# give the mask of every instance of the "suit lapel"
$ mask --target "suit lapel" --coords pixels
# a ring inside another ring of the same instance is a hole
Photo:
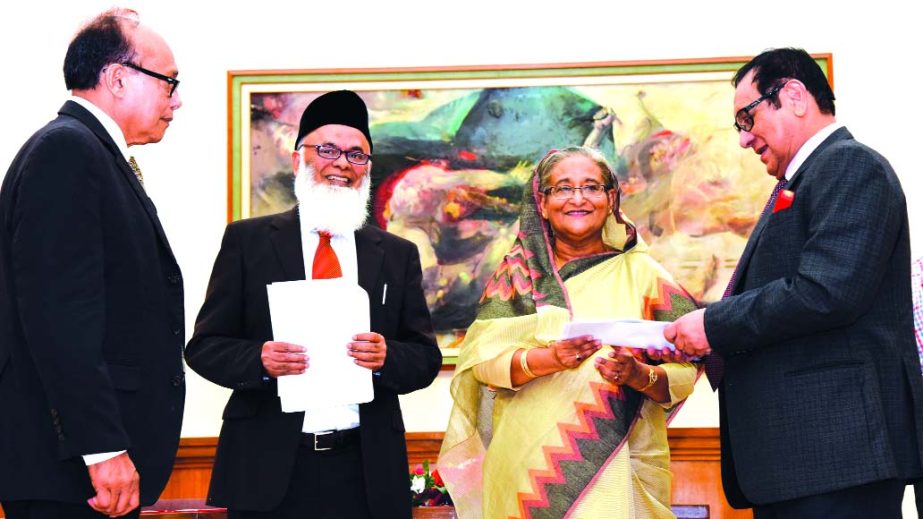
[[[281,267],[284,280],[306,280],[299,219],[298,218],[297,207],[289,211],[275,215],[271,223],[270,239],[274,247],[278,262]]]
[[[379,245],[381,239],[365,227],[363,227],[355,232],[358,274],[358,283],[371,297],[377,284],[383,263],[384,256],[384,252]]]
[[[731,293],[735,294],[740,292],[738,288],[744,278],[750,260],[757,246],[762,232],[772,214],[771,210],[764,213],[754,228],[736,267],[735,284]],[[787,184],[786,189],[792,191],[796,191],[804,172],[808,170],[818,155],[829,146],[842,139],[852,139],[852,136],[844,126],[834,132],[815,149],[802,164]]]
[[[736,271],[734,276],[735,284],[731,292],[733,294],[740,293],[737,289],[744,277],[751,257],[765,225],[772,211],[766,211],[757,222],[747,242],[736,267]]]
[[[291,210],[274,216],[271,224],[272,230],[270,236],[280,266],[286,280],[301,280],[306,279],[299,219],[297,207]],[[356,246],[358,277],[358,284],[371,295],[376,286],[383,264],[384,252],[379,245],[380,238],[364,227],[354,233]]]
[[[157,215],[156,209],[137,179],[133,171],[120,150],[100,121],[91,113],[78,103],[67,100],[59,111],[59,115],[64,115],[72,117],[78,120],[90,129],[112,154],[112,159],[115,164],[141,204],[148,216],[155,231],[163,246],[175,262],[168,240]]]

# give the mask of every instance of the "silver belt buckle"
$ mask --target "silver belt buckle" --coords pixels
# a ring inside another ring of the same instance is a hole
[[[320,448],[318,445],[318,437],[331,434],[335,431],[328,431],[326,432],[318,433],[314,433],[314,451],[325,451],[332,450],[332,447],[324,448]]]

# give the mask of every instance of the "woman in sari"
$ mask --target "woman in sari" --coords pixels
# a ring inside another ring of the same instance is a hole
[[[486,286],[475,321],[467,331],[451,386],[454,405],[439,460],[439,470],[448,487],[460,518],[647,518],[674,517],[670,510],[671,479],[666,427],[670,415],[693,390],[698,368],[689,363],[651,361],[639,350],[602,345],[590,336],[560,340],[565,322],[622,319],[672,320],[696,307],[694,301],[648,253],[631,223],[620,214],[618,183],[605,159],[596,151],[584,147],[550,152],[538,165],[524,196],[517,240]]]

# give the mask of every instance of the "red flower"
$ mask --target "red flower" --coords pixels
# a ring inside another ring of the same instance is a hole
[[[789,208],[792,204],[794,200],[795,196],[795,192],[788,190],[783,190],[779,192],[772,211],[774,214]]]
[[[421,465],[417,465],[411,469],[409,477],[410,489],[413,506],[435,506],[452,505],[452,500],[441,477],[436,469],[431,469],[428,459]]]

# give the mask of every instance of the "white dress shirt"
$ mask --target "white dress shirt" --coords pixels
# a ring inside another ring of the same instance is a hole
[[[305,413],[302,431],[308,433],[315,433],[356,428],[360,424],[358,403],[319,410],[312,410]],[[343,276],[347,281],[358,284],[358,270],[355,240],[355,235],[351,232],[348,236],[332,235],[331,244],[339,262]],[[315,253],[320,239],[316,229],[309,229],[304,225],[300,225],[301,233],[304,265],[306,276],[310,279]],[[356,330],[355,333],[361,333],[368,330]],[[350,308],[343,311],[351,311]]]

